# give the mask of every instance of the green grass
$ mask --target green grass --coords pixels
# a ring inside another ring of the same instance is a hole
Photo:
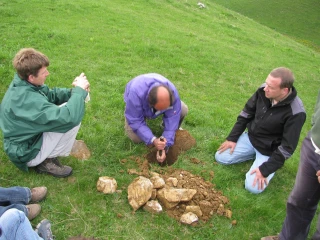
[[[246,101],[274,67],[283,66],[291,68],[296,76],[296,86],[307,111],[307,120],[301,135],[300,143],[310,128],[310,121],[320,83],[320,54],[313,49],[309,48],[278,32],[212,2],[206,2],[207,8],[199,9],[196,1],[150,0],[125,1],[71,0],[67,1],[57,0],[14,0],[8,1],[0,0],[0,43],[0,97],[1,99],[12,79],[14,72],[11,62],[16,52],[23,47],[33,47],[45,53],[50,59],[50,75],[46,82],[50,86],[70,87],[75,76],[85,72],[91,84],[91,101],[87,105],[86,112],[78,137],[86,142],[93,156],[84,162],[71,157],[63,158],[62,162],[73,167],[73,176],[66,179],[56,179],[50,176],[22,172],[12,165],[1,149],[0,154],[0,186],[22,185],[31,187],[46,185],[49,191],[47,198],[43,203],[41,215],[32,221],[34,225],[45,217],[51,220],[54,233],[58,240],[77,235],[92,236],[101,239],[253,239],[279,232],[285,216],[285,204],[294,182],[299,160],[299,148],[276,175],[267,190],[261,195],[252,195],[244,189],[244,177],[252,162],[227,167],[215,164],[213,154],[229,132]],[[171,80],[178,88],[181,98],[189,106],[189,113],[182,127],[188,130],[197,140],[197,146],[180,156],[178,161],[173,167],[182,168],[209,179],[209,171],[215,171],[213,182],[230,200],[230,206],[238,225],[232,227],[229,219],[215,216],[208,222],[195,227],[181,225],[165,214],[153,215],[140,210],[133,214],[127,200],[126,188],[135,177],[126,173],[126,169],[136,167],[133,161],[123,164],[120,159],[128,159],[132,156],[143,156],[146,148],[142,145],[134,145],[124,134],[124,109],[123,94],[126,83],[133,77],[146,72],[157,72]],[[115,177],[122,192],[106,196],[96,191],[96,182],[100,176]],[[192,156],[205,163],[197,165],[189,163]],[[313,223],[311,232],[316,228]],[[119,213],[124,217],[117,217]]]
[[[320,50],[320,17],[319,13],[320,7],[319,1],[315,0],[308,1],[290,0],[276,1],[260,0],[262,1],[246,0],[229,1],[221,0],[215,0],[214,2],[218,3],[223,6],[228,8],[256,21],[294,39],[299,42],[314,49],[319,52]]]

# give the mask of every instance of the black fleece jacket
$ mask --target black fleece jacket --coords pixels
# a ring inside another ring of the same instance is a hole
[[[283,166],[285,160],[291,157],[297,146],[301,130],[306,119],[306,113],[301,100],[297,95],[297,90],[293,87],[292,92],[286,99],[272,106],[270,99],[266,98],[264,91],[265,84],[263,84],[253,95],[247,102],[244,108],[239,115],[235,124],[227,139],[228,141],[237,142],[240,136],[247,128],[248,132],[248,135],[252,145],[262,154],[270,157],[266,162],[260,165],[259,169],[264,177],[266,177]]]

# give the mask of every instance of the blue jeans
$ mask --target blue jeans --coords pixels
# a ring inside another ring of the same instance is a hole
[[[320,199],[320,185],[318,181],[318,177],[316,175],[317,171],[320,170],[320,155],[316,154],[310,139],[310,134],[303,140],[300,155],[300,162],[296,178],[294,187],[288,199],[286,217],[281,232],[279,236],[281,240],[303,240],[307,239],[311,223],[315,215]],[[316,232],[311,239],[318,240],[320,239],[320,216],[319,214]]]
[[[1,217],[3,213],[9,209],[14,208],[15,208],[25,213],[26,216],[28,216],[28,212],[26,206],[24,205],[28,204],[31,198],[31,191],[29,188],[23,187],[19,187],[15,186],[17,187],[12,187],[6,188],[0,187],[0,217]]]
[[[216,152],[215,157],[216,161],[221,164],[227,165],[239,163],[250,160],[255,159],[250,169],[246,174],[245,184],[245,188],[250,192],[255,194],[259,194],[265,190],[267,186],[265,186],[263,190],[258,190],[258,183],[253,188],[254,177],[255,179],[255,173],[251,175],[250,173],[253,169],[257,168],[269,159],[269,156],[263,155],[253,147],[250,141],[247,133],[243,133],[238,140],[235,148],[233,153],[231,155],[229,149],[221,153]],[[275,173],[271,173],[267,178],[269,184]]]
[[[29,221],[24,213],[16,209],[10,209],[4,213],[0,218],[0,240],[41,240],[42,238],[33,230],[31,225]]]

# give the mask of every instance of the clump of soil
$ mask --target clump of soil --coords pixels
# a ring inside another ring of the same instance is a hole
[[[156,148],[151,148],[149,153],[146,156],[147,160],[151,163],[157,163],[161,166],[171,165],[175,163],[177,160],[181,152],[189,150],[191,148],[196,145],[196,140],[190,135],[188,131],[184,130],[177,130],[176,132],[174,145],[170,147],[167,154],[166,155],[166,159],[163,163],[159,163],[156,158],[157,150]]]
[[[163,179],[166,181],[167,178],[172,177],[178,179],[177,189],[178,188],[194,189],[198,191],[194,196],[191,201],[187,202],[182,202],[172,209],[166,209],[166,211],[169,216],[179,220],[185,211],[187,206],[199,206],[201,210],[203,215],[198,218],[205,222],[209,220],[212,215],[216,214],[230,218],[231,218],[232,211],[225,206],[229,203],[229,199],[223,195],[223,193],[214,189],[214,185],[210,182],[206,181],[201,177],[193,174],[187,171],[179,169],[171,169],[171,171],[162,175]]]

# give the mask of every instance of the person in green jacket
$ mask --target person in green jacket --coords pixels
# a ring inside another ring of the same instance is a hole
[[[85,112],[85,100],[88,94],[90,85],[84,73],[80,74],[72,83],[73,89],[61,88],[50,88],[44,83],[49,73],[47,69],[49,62],[48,58],[42,53],[32,48],[23,48],[16,55],[13,60],[13,65],[16,70],[15,76],[3,98],[0,108],[0,124],[4,139],[4,150],[12,162],[20,169],[27,172],[29,167],[34,167],[38,173],[44,173],[52,175],[56,177],[66,177],[72,174],[72,168],[61,164],[56,157],[61,156],[68,156],[71,150]]]

